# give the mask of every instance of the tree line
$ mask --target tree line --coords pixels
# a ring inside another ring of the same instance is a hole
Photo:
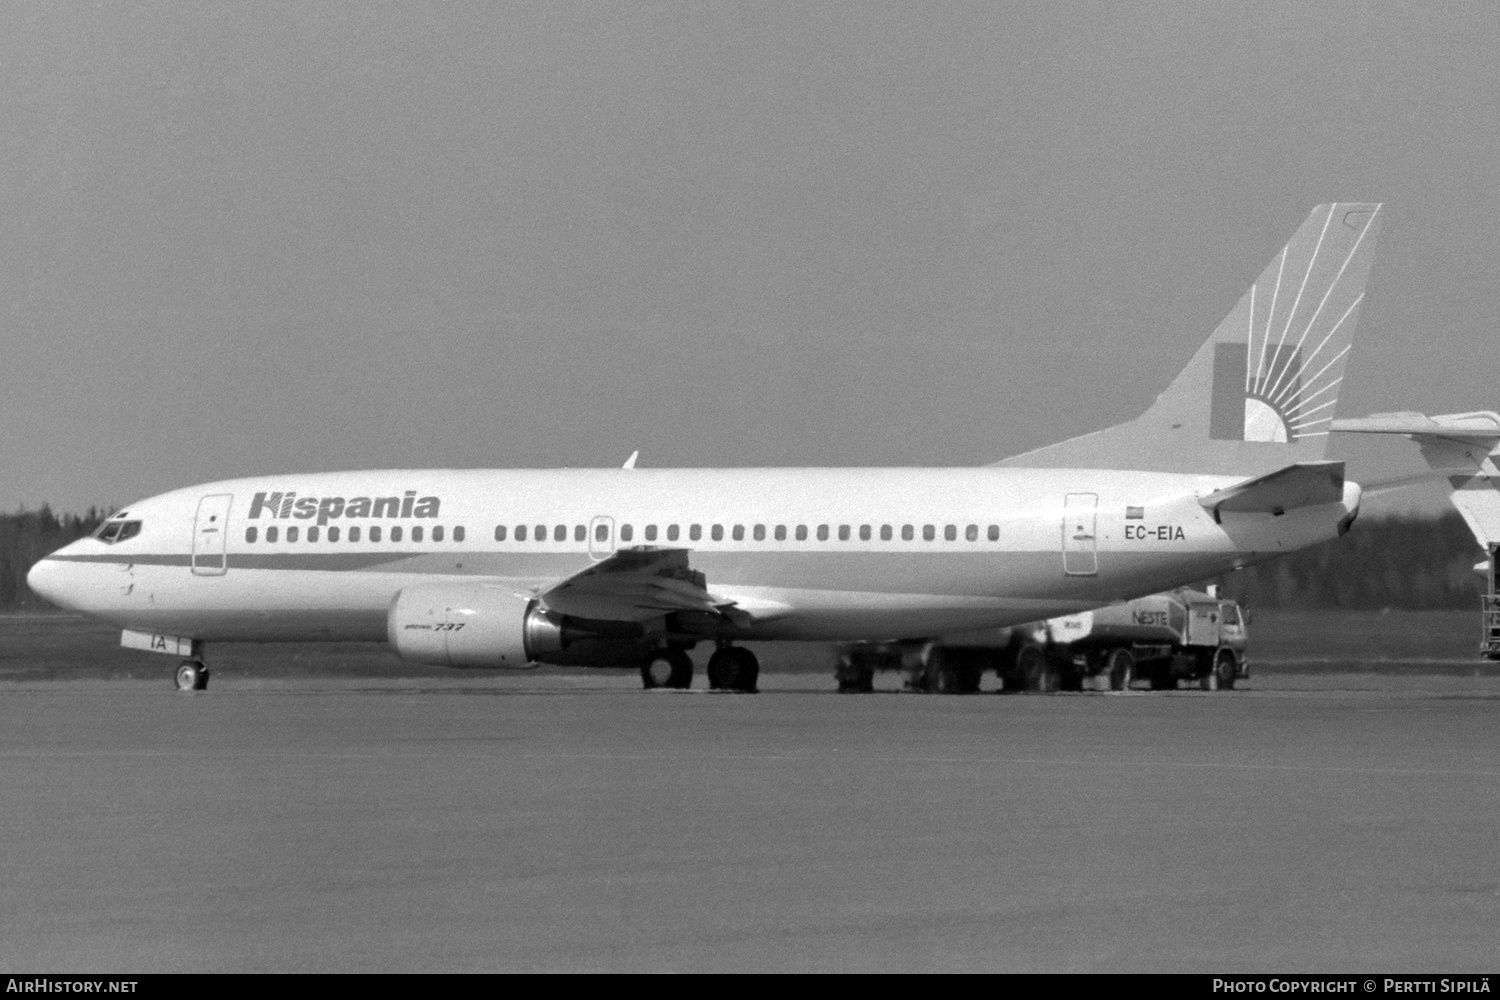
[[[35,595],[26,584],[25,578],[32,565],[45,555],[66,544],[93,532],[110,513],[92,508],[82,515],[68,514],[59,517],[45,504],[41,509],[34,511],[21,510],[12,514],[0,514],[0,611],[41,611],[54,610],[50,604]]]
[[[1484,589],[1484,579],[1472,568],[1484,555],[1459,515],[1451,511],[1438,518],[1400,517],[1357,521],[1346,537],[1218,578],[1225,594],[1256,608],[1439,609],[1472,609]],[[32,564],[51,551],[92,532],[109,514],[92,508],[84,514],[58,516],[44,505],[40,510],[0,514],[0,611],[43,611],[52,608],[29,590],[24,579]]]
[[[1476,609],[1487,579],[1473,567],[1487,557],[1458,513],[1450,510],[1438,518],[1404,517],[1358,520],[1344,537],[1220,577],[1222,593],[1252,607],[1323,609]]]

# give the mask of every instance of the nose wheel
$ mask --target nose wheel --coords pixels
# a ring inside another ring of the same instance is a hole
[[[175,672],[175,686],[180,691],[199,691],[207,689],[210,673],[203,661],[194,659],[183,660]]]

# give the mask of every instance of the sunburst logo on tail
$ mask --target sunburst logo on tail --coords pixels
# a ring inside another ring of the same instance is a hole
[[[1329,230],[1342,206],[1331,205],[1305,266],[1294,260],[1292,273],[1301,272],[1300,279],[1287,274],[1289,244],[1237,308],[1245,341],[1221,340],[1214,345],[1214,381],[1209,435],[1214,439],[1269,443],[1291,443],[1307,437],[1326,436],[1343,376],[1342,361],[1351,348],[1352,320],[1363,298],[1362,290],[1351,301],[1343,295],[1333,309],[1326,309],[1375,215],[1373,211],[1343,211],[1340,225],[1351,230],[1352,245],[1346,254],[1322,255]]]

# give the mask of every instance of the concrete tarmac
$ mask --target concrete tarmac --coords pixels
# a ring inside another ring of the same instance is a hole
[[[176,695],[163,680],[6,684],[0,698],[0,966],[28,972],[562,970],[1059,970],[1491,972],[1500,953],[1500,685],[1495,678],[1332,676],[1227,693],[956,697],[826,692],[827,678],[767,675],[757,696],[641,691],[631,675],[532,675],[463,681],[399,680],[216,681],[206,694]]]

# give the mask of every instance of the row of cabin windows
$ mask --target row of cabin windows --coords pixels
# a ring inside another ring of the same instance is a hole
[[[506,525],[497,525],[493,535],[498,543],[511,538],[518,543],[531,539],[545,543],[549,538],[549,527],[543,523],[533,526],[518,524],[512,529]],[[856,529],[861,541],[871,541],[877,529],[870,524],[855,526],[843,524],[836,527],[838,541],[850,541]],[[569,526],[560,524],[551,527],[550,536],[553,542],[566,542],[569,535]],[[753,541],[763,541],[767,539],[768,525],[758,524],[749,527]],[[828,541],[834,529],[830,524],[820,524],[814,529],[817,541]],[[893,541],[896,531],[895,525],[885,524],[877,527],[881,541]],[[709,538],[714,541],[724,541],[726,530],[724,524],[709,525]],[[776,525],[769,530],[775,541],[786,541],[790,532],[787,525]],[[949,524],[942,527],[944,541],[958,541],[960,526]],[[963,531],[964,540],[971,542],[980,540],[980,525],[970,524]],[[619,540],[625,543],[634,541],[634,527],[629,523],[620,525]],[[790,529],[796,541],[806,541],[809,537],[809,525],[799,524]],[[916,538],[917,525],[905,524],[899,528],[902,541],[912,541]],[[675,542],[681,539],[680,525],[665,525],[665,541]],[[736,524],[728,528],[732,541],[745,541],[746,525]],[[643,528],[643,541],[656,542],[659,537],[657,524],[649,524]],[[698,541],[703,538],[703,526],[699,524],[687,525],[687,540]],[[936,541],[938,525],[921,525],[922,540]],[[586,527],[580,524],[572,528],[574,542],[585,542],[589,536]],[[595,541],[609,541],[609,526],[599,523],[595,528]],[[992,542],[1000,539],[999,525],[990,524],[985,537]]]
[[[346,531],[339,526],[334,525],[326,527],[326,541],[338,542],[345,536],[350,543],[359,542],[366,536],[371,543],[380,543],[386,537],[392,542],[402,542],[405,536],[402,525],[390,526],[388,536],[383,535],[383,527],[379,525],[368,526],[367,535],[362,535],[362,526],[350,525]],[[324,537],[319,525],[306,526],[305,538],[307,542],[318,542]],[[275,525],[266,527],[264,538],[267,543],[277,543],[281,537],[280,527]],[[299,542],[300,526],[286,526],[284,538],[286,542]],[[424,542],[424,526],[411,526],[410,531],[410,541],[417,543]],[[430,537],[432,542],[443,542],[446,536],[445,528],[439,525],[431,528]],[[245,540],[248,544],[257,542],[259,534],[258,526],[248,526],[245,532]],[[463,526],[454,526],[451,533],[451,540],[456,543],[465,541],[465,530]]]

